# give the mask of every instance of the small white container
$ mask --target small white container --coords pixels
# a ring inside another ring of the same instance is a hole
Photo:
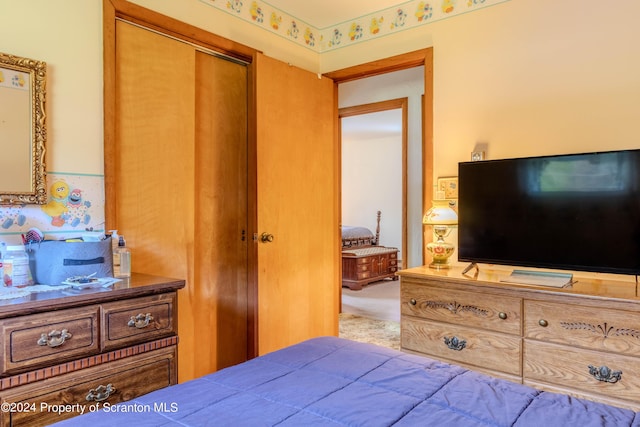
[[[8,287],[12,286],[17,287],[25,286],[33,284],[32,276],[30,271],[29,258],[23,246],[8,246],[6,251],[2,260],[3,268],[3,285]]]

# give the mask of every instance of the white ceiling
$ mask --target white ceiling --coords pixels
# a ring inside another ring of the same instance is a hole
[[[265,2],[280,10],[317,28],[322,29],[372,13],[405,3],[407,1],[391,0],[269,0]]]

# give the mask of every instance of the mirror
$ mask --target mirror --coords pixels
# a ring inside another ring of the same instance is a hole
[[[0,53],[0,204],[46,204],[46,190],[44,157],[46,137],[45,114],[45,100],[46,62]]]

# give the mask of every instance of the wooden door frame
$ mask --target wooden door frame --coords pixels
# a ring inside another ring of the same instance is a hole
[[[402,220],[401,227],[401,248],[403,257],[407,257],[407,222],[407,171],[408,129],[408,98],[404,97],[395,99],[360,105],[340,108],[338,111],[339,126],[340,132],[339,131],[338,145],[342,148],[342,119],[344,118],[384,111],[401,109],[402,131],[401,155],[402,203],[401,216]]]
[[[426,212],[430,207],[433,196],[433,47],[415,51],[342,69],[323,74],[334,81],[336,117],[339,117],[338,98],[338,88],[339,84],[359,79],[420,66],[424,66],[424,93],[422,101],[422,178],[423,185],[422,192],[422,212]],[[341,172],[338,187],[338,200],[341,216]],[[340,131],[339,126],[340,120],[337,120],[335,133],[338,141],[340,141]],[[422,247],[425,248],[425,231],[423,227],[422,240]],[[426,264],[426,255],[423,249],[423,264]],[[340,144],[338,151],[339,156],[342,148]],[[407,253],[403,251],[403,257],[407,257]]]

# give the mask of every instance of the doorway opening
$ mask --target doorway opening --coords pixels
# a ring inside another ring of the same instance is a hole
[[[381,230],[376,245],[399,248],[398,263],[402,260],[407,248],[406,240],[407,166],[407,97],[393,100],[339,109],[342,155],[342,225],[364,226],[370,230]],[[378,210],[381,212],[380,224],[376,222]]]
[[[431,48],[326,74],[333,79],[339,94],[338,98],[338,135],[341,135],[342,114],[348,106],[360,106],[374,104],[382,100],[397,98],[399,94],[389,95],[380,83],[380,79],[409,72],[419,81],[419,88],[409,89],[409,94],[399,95],[408,97],[408,109],[409,123],[413,115],[413,129],[410,124],[407,129],[408,139],[406,153],[407,161],[406,165],[405,204],[406,211],[402,213],[404,232],[406,237],[401,245],[402,268],[423,265],[424,232],[422,222],[422,217],[426,206],[430,204],[433,188],[432,131],[433,119],[433,52]],[[399,311],[399,293],[389,302],[395,311]],[[362,293],[357,297],[364,299],[367,286],[361,291],[351,291],[343,288],[344,293]],[[401,78],[397,85],[406,88],[409,79]],[[348,172],[342,169],[341,182],[348,179]],[[384,220],[384,211],[381,233],[385,234],[385,227],[389,226]],[[373,317],[385,315],[372,313]],[[342,95],[353,89],[346,97]],[[347,207],[343,205],[341,211],[344,212]],[[340,306],[344,302],[341,294]],[[383,291],[380,298],[385,298]],[[377,172],[383,175],[386,171]],[[365,303],[371,305],[371,301]]]

